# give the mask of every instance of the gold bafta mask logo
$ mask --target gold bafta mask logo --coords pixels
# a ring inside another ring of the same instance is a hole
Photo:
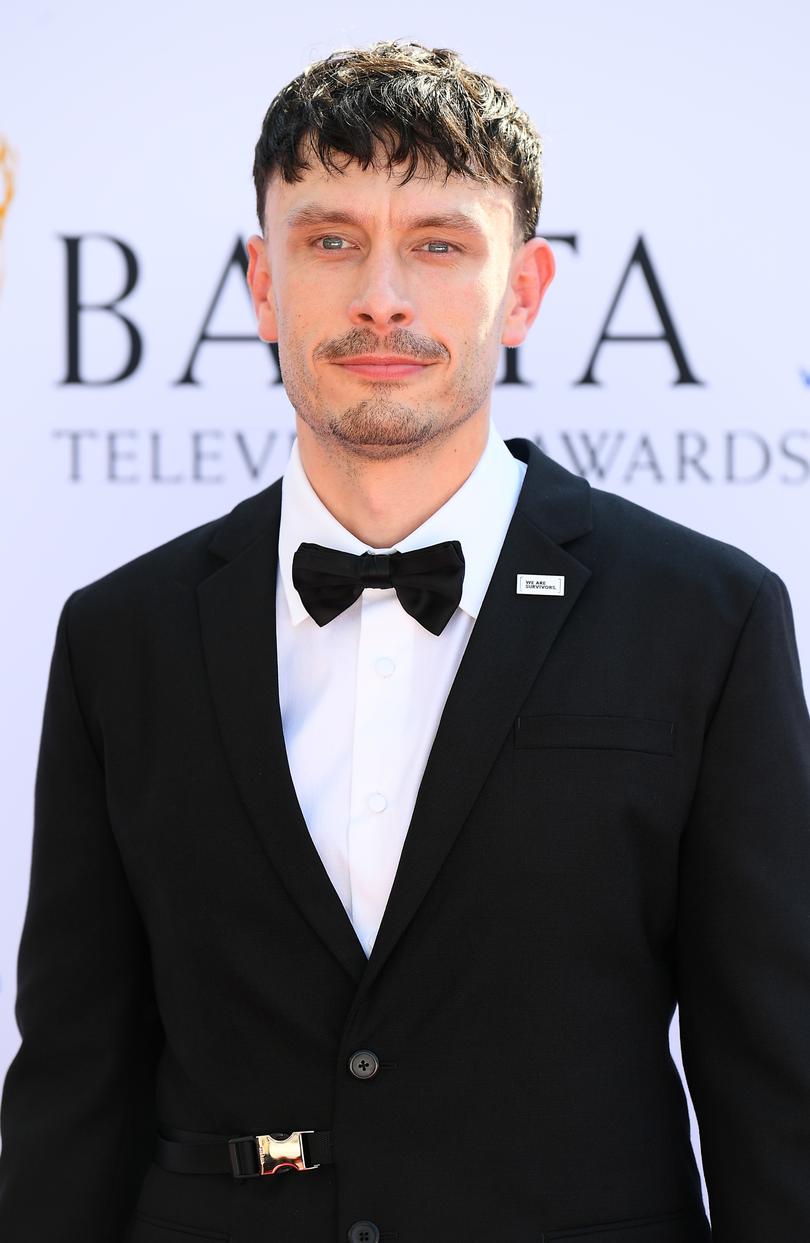
[[[0,134],[0,289],[2,289],[3,278],[2,263],[2,240],[6,216],[14,195],[16,163],[16,154]]]

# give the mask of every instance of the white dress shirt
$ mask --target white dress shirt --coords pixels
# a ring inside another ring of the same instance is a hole
[[[425,768],[444,705],[491,578],[525,475],[526,465],[513,456],[490,421],[489,438],[480,459],[462,486],[424,523],[390,549],[369,548],[343,527],[319,499],[304,472],[296,439],[283,476],[276,599],[279,690],[284,737],[291,776],[309,833],[367,955],[371,952],[391,888]],[[351,553],[405,551],[453,539],[460,540],[466,564],[461,602],[440,636],[433,635],[403,609],[393,588],[367,588],[351,606],[322,628],[309,616],[292,581],[292,557],[301,542],[312,542]]]

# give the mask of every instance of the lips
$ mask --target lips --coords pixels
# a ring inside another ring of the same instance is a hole
[[[432,364],[404,357],[390,356],[377,356],[371,355],[338,362],[345,372],[353,374],[363,378],[388,380],[401,379],[422,374]]]

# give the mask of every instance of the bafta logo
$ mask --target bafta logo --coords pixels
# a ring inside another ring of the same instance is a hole
[[[2,240],[6,216],[14,195],[16,159],[15,153],[0,134],[0,291],[2,287],[3,281],[2,258]]]

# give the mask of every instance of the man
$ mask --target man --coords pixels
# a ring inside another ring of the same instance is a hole
[[[20,956],[18,1016],[23,1039],[3,1092],[0,1234],[5,1243],[193,1243],[328,1243],[522,1243],[588,1239],[588,1243],[795,1243],[810,1236],[810,738],[788,594],[778,576],[744,553],[590,486],[520,438],[503,443],[489,421],[500,347],[523,342],[555,270],[549,246],[534,235],[541,194],[539,137],[507,91],[446,50],[387,43],[326,57],[280,92],[266,115],[254,163],[261,234],[250,238],[248,278],[262,339],[275,342],[298,433],[284,478],[217,518],[72,593],[59,616],[37,772],[33,876]],[[697,1108],[713,1226],[704,1213],[683,1088],[669,1053],[668,1028],[677,1002],[688,1082]]]

